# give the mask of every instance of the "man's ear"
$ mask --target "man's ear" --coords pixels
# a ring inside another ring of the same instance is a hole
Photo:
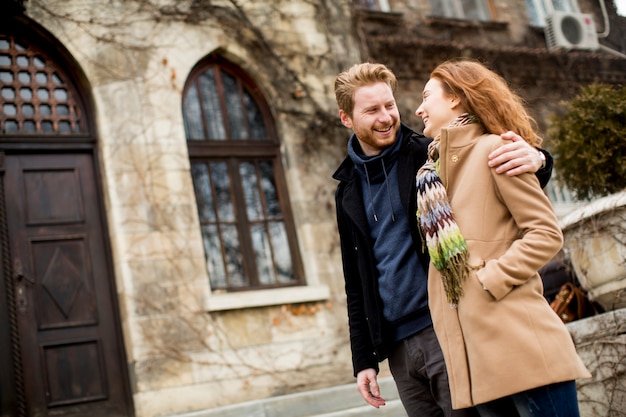
[[[351,116],[348,116],[346,112],[340,109],[339,112],[340,117],[342,124],[346,127],[350,129],[352,129],[352,121],[350,117]]]

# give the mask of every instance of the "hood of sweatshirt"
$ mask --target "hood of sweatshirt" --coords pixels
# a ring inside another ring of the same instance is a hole
[[[390,186],[397,187],[397,178],[393,177],[390,179],[389,175],[396,163],[402,147],[404,138],[399,128],[395,142],[377,155],[369,156],[365,155],[356,136],[353,134],[348,143],[348,155],[354,164],[356,170],[361,180],[364,192],[364,199],[368,199],[370,204],[366,203],[366,207],[371,205],[373,212],[373,218],[376,223],[378,220],[377,211],[383,208],[378,204],[375,204],[373,197],[372,184],[377,185],[381,184],[386,189],[387,197],[387,201],[391,215],[392,221],[396,221],[392,201]]]
[[[404,138],[401,133],[401,129],[399,129],[396,136],[396,139],[393,144],[383,150],[380,154],[371,156],[365,155],[355,134],[353,134],[348,143],[347,150],[349,158],[353,161],[355,168],[362,177],[366,179],[368,183],[380,183],[385,181],[389,172],[397,160],[401,149]]]

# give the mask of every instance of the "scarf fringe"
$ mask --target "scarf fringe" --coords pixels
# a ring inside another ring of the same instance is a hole
[[[468,256],[468,252],[462,252],[455,257],[449,260],[446,266],[440,270],[447,300],[452,306],[457,306],[460,298],[463,294],[463,285],[469,274],[470,270],[467,262]]]

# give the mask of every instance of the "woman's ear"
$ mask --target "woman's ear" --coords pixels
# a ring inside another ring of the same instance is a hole
[[[461,105],[461,100],[459,96],[455,95],[454,95],[450,97],[451,109],[455,109],[459,106]]]

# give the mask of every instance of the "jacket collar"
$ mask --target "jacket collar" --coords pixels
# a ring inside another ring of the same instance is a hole
[[[342,192],[336,195],[340,200],[343,211],[359,229],[361,234],[365,236],[369,236],[369,232],[367,229],[367,220],[362,197],[361,182],[356,173],[356,169],[353,162],[349,156],[346,157],[333,175],[334,179],[338,180],[343,184],[343,188],[337,188]],[[415,182],[413,167],[415,163],[413,152],[409,149],[413,141],[412,137],[416,136],[423,139],[423,152],[418,153],[424,157],[423,161],[416,161],[421,165],[425,162],[427,145],[430,141],[403,124],[402,123],[401,128],[403,143],[398,161],[398,172],[402,174],[398,176],[400,197],[406,213],[409,213],[414,205],[415,199],[413,191]]]
[[[339,181],[349,181],[354,180],[355,176],[355,166],[353,162],[349,156],[346,156],[338,168],[333,175],[332,178]],[[403,141],[402,149],[405,149],[408,145],[410,136],[416,133],[407,126],[401,123],[400,129],[401,137]],[[349,140],[357,140],[353,133]]]

